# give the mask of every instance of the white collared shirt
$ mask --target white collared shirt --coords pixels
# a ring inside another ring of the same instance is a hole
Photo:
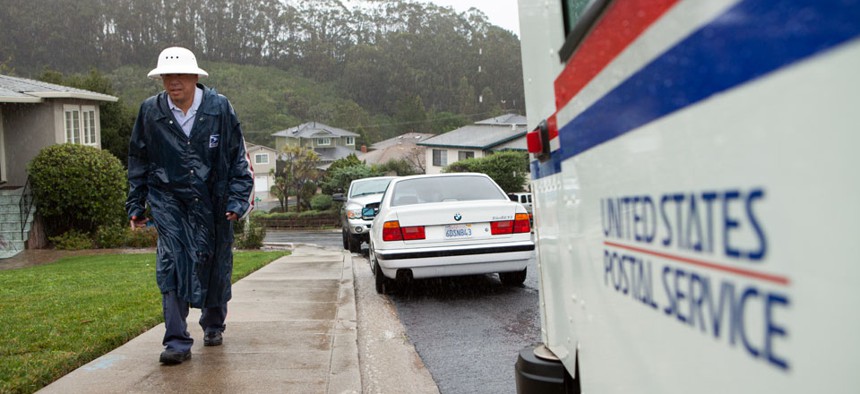
[[[196,114],[202,101],[202,96],[203,92],[201,88],[196,87],[193,102],[187,113],[183,113],[183,111],[173,103],[172,99],[168,96],[168,105],[186,136],[190,136],[191,131],[193,126]]]

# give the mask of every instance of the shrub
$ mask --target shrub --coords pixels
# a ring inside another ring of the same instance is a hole
[[[54,244],[57,249],[66,250],[76,250],[91,249],[93,246],[93,242],[89,235],[74,229],[73,229],[59,236],[49,237],[49,240]]]
[[[46,230],[48,236],[67,233],[72,228],[84,233],[94,233],[99,226],[120,225],[126,218],[124,207],[127,183],[125,170],[119,160],[109,152],[88,146],[71,144],[60,144],[44,148],[28,165],[28,170],[32,183],[36,206],[41,215],[45,218]]]
[[[100,226],[95,233],[94,239],[95,247],[104,249],[115,248],[119,248],[125,246],[127,236],[126,231],[131,229],[124,226],[114,225],[109,226]]]
[[[134,248],[141,248],[156,247],[158,236],[156,228],[152,226],[146,227],[134,231],[129,228],[124,228],[125,240],[125,245]]]
[[[245,221],[234,223],[234,229],[241,228],[241,230],[236,230],[234,233],[235,237],[234,242],[235,247],[241,249],[258,249],[262,247],[266,233],[266,229],[262,224],[258,216],[254,216],[252,215],[246,227],[246,223]]]
[[[346,192],[350,184],[353,180],[382,175],[382,173],[376,172],[369,166],[364,164],[356,164],[335,169],[330,168],[326,173],[326,177],[320,185],[322,193],[327,194],[331,194],[337,192]]]
[[[324,211],[305,211],[298,213],[297,217],[303,219],[323,219],[328,218],[332,216],[337,216],[337,212],[330,210]]]
[[[515,192],[520,192],[526,184],[528,172],[528,154],[524,152],[508,151],[496,153],[492,155],[479,158],[473,158],[467,159],[450,164],[442,171],[447,173],[460,172],[472,172],[483,173],[491,177],[506,193]]]
[[[312,210],[317,211],[323,211],[327,210],[331,208],[333,204],[333,200],[331,196],[327,195],[321,195],[317,195],[310,199],[310,203]]]

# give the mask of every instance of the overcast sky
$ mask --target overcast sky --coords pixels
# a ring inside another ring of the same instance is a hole
[[[441,6],[451,7],[459,13],[474,7],[480,10],[486,14],[490,22],[508,30],[512,31],[519,37],[519,24],[517,0],[421,0],[427,2],[431,2]]]

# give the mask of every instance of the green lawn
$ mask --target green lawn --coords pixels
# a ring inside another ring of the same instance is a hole
[[[63,259],[54,263],[15,270],[0,271],[0,392],[33,392],[75,369],[104,354],[162,322],[160,294],[155,281],[155,255],[150,253],[82,256]],[[234,282],[289,252],[240,251],[234,254]]]

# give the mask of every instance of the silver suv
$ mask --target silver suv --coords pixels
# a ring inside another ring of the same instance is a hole
[[[361,242],[367,242],[369,238],[368,234],[373,220],[372,216],[366,217],[362,215],[362,210],[369,204],[379,203],[390,181],[396,177],[389,176],[385,177],[375,177],[359,179],[352,181],[346,194],[337,193],[333,195],[333,199],[344,203],[341,209],[341,215],[343,247],[351,252],[357,253],[361,252]]]

